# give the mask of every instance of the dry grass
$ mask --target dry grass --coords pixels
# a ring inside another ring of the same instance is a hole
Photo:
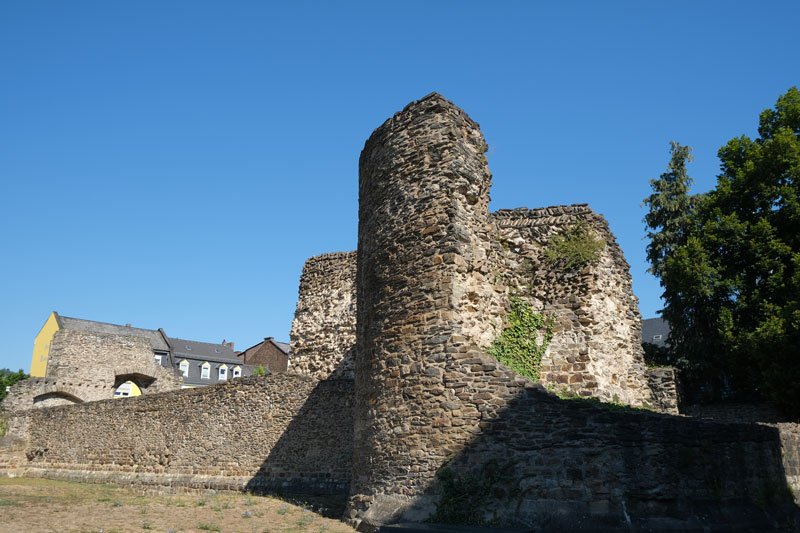
[[[233,493],[144,495],[132,489],[113,485],[87,484],[39,479],[17,478],[0,478],[0,529],[4,532],[129,532],[133,531],[186,532],[206,531],[219,532],[305,532],[352,533],[352,529],[341,522],[323,517],[305,508],[272,498]]]

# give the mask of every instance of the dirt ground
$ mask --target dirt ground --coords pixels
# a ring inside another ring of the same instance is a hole
[[[92,532],[97,533],[154,531],[161,532],[305,532],[352,533],[354,530],[341,522],[323,517],[307,506],[297,506],[278,499],[233,493],[183,494],[148,494],[129,488],[111,485],[87,484],[39,479],[15,478],[0,478],[0,529],[3,533],[20,532],[30,533],[49,532]]]

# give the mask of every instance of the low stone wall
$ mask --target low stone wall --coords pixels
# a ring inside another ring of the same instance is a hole
[[[793,490],[796,502],[800,505],[800,423],[793,421],[780,411],[775,405],[768,402],[732,402],[725,402],[681,405],[681,413],[694,418],[710,420],[726,423],[751,424],[755,423],[774,428],[778,433],[780,437],[784,471],[788,484]]]
[[[476,407],[485,415],[473,440],[444,467],[424,496],[417,499],[407,513],[441,510],[454,488],[477,484],[480,490],[460,505],[463,513],[483,520],[531,526],[590,530],[607,526],[635,530],[697,528],[730,526],[772,529],[776,525],[799,525],[786,482],[797,491],[798,455],[799,446],[797,424],[781,429],[759,424],[727,424],[609,406],[586,400],[559,400],[534,384],[493,386],[492,397]],[[455,484],[444,483],[448,476]]]
[[[345,380],[317,381],[307,377],[277,374],[265,378],[241,378],[226,384],[123,399],[110,400],[12,413],[4,448],[7,468],[15,468],[18,474],[74,479],[246,490],[324,493],[347,493],[352,461],[352,382]],[[24,464],[19,463],[20,452],[27,458]]]

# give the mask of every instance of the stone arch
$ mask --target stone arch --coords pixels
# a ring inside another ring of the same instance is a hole
[[[84,400],[77,396],[68,392],[59,390],[53,390],[55,391],[46,392],[33,397],[33,407],[48,407],[64,405],[71,405],[84,403]]]
[[[124,373],[115,373],[114,390],[116,390],[123,384],[127,382],[132,382],[144,394],[157,380],[157,378],[149,374],[143,373],[141,372],[129,371]]]

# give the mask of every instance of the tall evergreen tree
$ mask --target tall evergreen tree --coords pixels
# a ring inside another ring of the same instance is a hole
[[[730,376],[739,387],[760,392],[792,411],[800,412],[800,91],[794,87],[778,99],[776,106],[761,113],[758,138],[753,139],[743,136],[730,140],[719,152],[721,170],[715,190],[689,201],[688,219],[675,208],[666,210],[650,199],[654,196],[661,202],[666,196],[675,205],[676,198],[685,205],[686,199],[678,193],[658,196],[659,188],[646,202],[652,210],[644,220],[655,235],[648,250],[653,272],[661,278],[665,304],[663,315],[673,327],[670,339],[680,364],[692,374],[705,378],[723,375]]]
[[[647,258],[650,263],[649,271],[659,277],[663,276],[665,259],[679,246],[685,243],[690,222],[692,201],[689,192],[692,182],[685,165],[692,160],[691,147],[671,141],[670,146],[671,158],[666,172],[661,174],[659,178],[650,180],[653,193],[644,200],[643,204],[649,207],[649,211],[644,218],[650,242],[647,247]]]

